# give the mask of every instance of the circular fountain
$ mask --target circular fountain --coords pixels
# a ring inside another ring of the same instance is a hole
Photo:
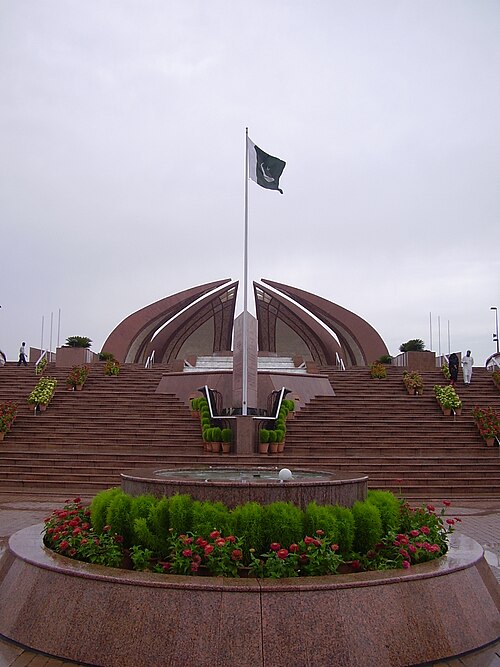
[[[330,472],[302,469],[292,469],[266,466],[247,468],[228,466],[206,466],[166,469],[147,468],[128,471],[121,474],[121,487],[124,492],[134,496],[145,494],[168,497],[177,493],[187,494],[199,501],[220,501],[230,508],[252,501],[266,504],[277,501],[291,502],[304,509],[310,502],[315,501],[319,504],[341,505],[349,508],[357,501],[366,499],[368,477],[364,475],[346,475]]]

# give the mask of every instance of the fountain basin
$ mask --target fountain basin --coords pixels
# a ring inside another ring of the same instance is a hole
[[[200,467],[163,469],[153,468],[135,469],[121,474],[121,486],[123,491],[133,496],[151,494],[157,497],[169,497],[177,493],[188,494],[196,500],[205,501],[220,501],[230,508],[252,501],[267,504],[277,501],[291,502],[303,509],[312,501],[322,504],[341,505],[349,508],[357,501],[366,500],[368,476],[364,475],[345,475],[329,472],[304,469],[290,469],[294,478],[284,481],[278,478],[281,467],[266,467],[241,468],[230,466],[198,466]]]

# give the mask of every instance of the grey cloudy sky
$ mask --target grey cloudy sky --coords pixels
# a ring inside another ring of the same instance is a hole
[[[61,307],[61,344],[69,335],[89,335],[97,352],[112,329],[128,314],[158,299],[203,282],[222,278],[243,279],[244,130],[266,151],[288,161],[281,182],[283,196],[250,183],[250,280],[268,278],[314,292],[359,314],[378,330],[394,355],[403,341],[421,337],[429,347],[429,312],[433,321],[433,348],[438,351],[438,315],[441,323],[441,349],[447,353],[449,320],[452,349],[471,349],[478,364],[495,351],[493,306],[500,306],[500,258],[497,247],[500,212],[500,5],[499,0],[338,1],[123,0],[0,0],[0,304],[0,347],[13,359],[22,340],[39,347],[43,315],[48,346],[50,314],[54,312],[53,347]]]

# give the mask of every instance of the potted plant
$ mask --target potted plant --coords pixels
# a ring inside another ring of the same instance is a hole
[[[450,380],[451,377],[448,365],[449,364],[443,363],[441,367],[441,370],[443,375],[446,380]]]
[[[47,357],[45,355],[41,360],[39,364],[35,366],[35,374],[38,375],[42,375],[44,370],[48,363]]]
[[[68,389],[77,390],[81,390],[88,376],[90,370],[88,366],[84,365],[85,366],[77,366],[73,367],[66,380],[66,382]]]
[[[0,441],[4,439],[5,434],[10,431],[15,420],[17,413],[18,408],[18,404],[12,401],[8,401],[0,403]]]
[[[500,389],[500,370],[495,370],[494,372],[493,370],[492,377],[493,381],[497,388]]]
[[[212,451],[219,454],[222,444],[222,429],[219,427],[212,427]]]
[[[224,428],[221,433],[222,439],[222,449],[223,453],[230,453],[231,448],[232,436],[232,430],[229,428]]]
[[[41,411],[45,410],[55,391],[57,384],[57,380],[54,378],[46,377],[42,377],[30,394],[28,398],[28,403],[39,407]]]
[[[420,374],[415,371],[411,372],[407,371],[403,371],[403,381],[407,390],[410,395],[423,395],[423,380]]]
[[[270,431],[264,428],[259,430],[259,453],[263,454],[267,454],[269,449],[269,437]]]
[[[495,438],[500,438],[500,415],[492,407],[482,408],[475,406],[472,413],[474,419],[477,427],[487,446],[493,446],[494,444]]]
[[[370,371],[371,377],[375,379],[383,379],[387,377],[387,368],[382,364],[378,362],[371,363]]]
[[[462,403],[453,386],[449,385],[442,387],[438,385],[434,385],[434,390],[436,398],[444,414],[447,416],[451,415],[452,409],[457,415],[461,414]]]
[[[277,434],[275,430],[269,430],[269,449],[271,454],[274,454],[278,453],[278,447]]]
[[[118,376],[120,372],[120,365],[118,361],[114,360],[108,360],[105,365],[104,370],[104,374],[107,376]]]

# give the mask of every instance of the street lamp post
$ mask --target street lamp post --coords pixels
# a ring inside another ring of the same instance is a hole
[[[497,355],[500,351],[499,346],[499,334],[498,315],[498,311],[497,307],[491,307],[490,309],[495,311],[495,328],[496,330],[494,335],[493,333],[493,340],[496,341],[496,347]]]

